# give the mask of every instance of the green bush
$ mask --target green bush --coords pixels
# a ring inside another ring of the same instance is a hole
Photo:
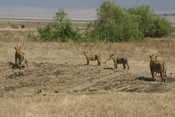
[[[104,2],[97,11],[97,20],[91,26],[90,30],[87,35],[87,40],[95,40],[114,41],[112,42],[121,41],[137,40],[141,40],[145,37],[160,37],[165,36],[171,33],[172,32],[172,28],[171,26],[166,20],[154,15],[153,11],[147,6],[141,6],[133,8],[127,9],[123,9],[118,6],[117,6],[110,2]]]
[[[121,18],[117,20],[114,20],[111,25],[110,25],[106,23],[106,24],[101,26],[101,24],[100,23],[96,23],[94,29],[89,33],[88,38],[90,38],[92,40],[97,40],[110,41],[114,42],[125,41],[134,40],[138,40],[143,38],[143,34],[139,29],[139,24],[133,19],[135,18],[131,18],[132,16],[129,17]],[[125,19],[125,22],[122,20]]]
[[[66,14],[63,10],[59,10],[56,14],[53,22],[50,23],[44,27],[38,29],[38,32],[37,39],[50,40],[66,41],[71,40],[77,41],[78,40],[97,41],[95,40],[105,41],[109,41],[116,42],[134,40],[141,40],[145,37],[162,37],[168,35],[173,31],[171,26],[168,21],[157,16],[154,13],[148,6],[141,6],[127,9],[121,8],[110,2],[104,2],[97,10],[97,20],[88,25],[88,29],[85,35],[81,36],[79,32],[79,31],[74,28],[73,27],[70,21],[66,18]]]
[[[133,15],[139,16],[141,18],[141,22],[139,23],[140,27],[140,30],[144,33],[144,37],[160,37],[165,36],[171,33],[172,32],[172,28],[168,21],[164,19],[154,15],[154,12],[149,8],[151,7],[145,6],[141,6],[137,7],[128,9],[128,12]]]
[[[61,10],[57,12],[53,22],[50,23],[44,27],[38,29],[39,39],[48,40],[66,41],[71,40],[79,40],[81,38],[80,35],[76,29],[74,29],[71,23],[67,18],[66,20],[66,15],[64,11],[62,10]]]
[[[127,13],[127,11],[117,6],[116,6],[110,2],[104,2],[98,10],[97,17],[98,17],[94,24],[92,26],[93,30],[89,32],[88,36],[87,38],[91,40],[100,40],[116,42],[119,41],[138,40],[143,38],[143,34],[139,29],[139,16],[131,15]]]
[[[153,20],[153,24],[154,24],[150,32],[152,34],[148,36],[152,37],[161,37],[169,35],[173,30],[173,29],[169,23],[164,19],[157,17],[156,16]]]

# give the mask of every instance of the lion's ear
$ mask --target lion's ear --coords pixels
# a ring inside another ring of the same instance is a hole
[[[150,57],[153,57],[155,55],[151,54]]]
[[[109,55],[111,56],[111,57],[115,55],[113,53]]]
[[[154,56],[152,55],[148,56],[150,57],[150,59]]]

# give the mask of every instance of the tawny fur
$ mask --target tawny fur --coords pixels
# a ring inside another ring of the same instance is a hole
[[[122,64],[124,69],[126,69],[126,66],[129,71],[129,67],[130,68],[128,63],[128,59],[123,57],[118,57],[113,54],[112,54],[110,55],[108,60],[111,60],[112,59],[114,64],[114,68],[117,69],[118,65],[117,67],[118,64]]]
[[[167,76],[166,73],[166,65],[164,61],[158,60],[157,56],[154,57],[152,54],[150,57],[150,71],[153,79],[155,79],[155,74],[160,74],[161,79],[164,83],[166,79],[164,78]]]
[[[84,57],[85,55],[86,61],[86,65],[89,65],[90,63],[90,61],[97,61],[97,65],[99,65],[100,67],[101,63],[100,56],[96,54],[94,55],[88,55],[87,52],[83,52]]]
[[[21,51],[21,47],[17,47],[16,45],[15,50],[15,64],[19,66],[26,65],[24,66],[28,67],[28,62],[25,56],[25,53]]]

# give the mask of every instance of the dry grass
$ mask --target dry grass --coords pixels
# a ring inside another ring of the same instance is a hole
[[[175,78],[175,65],[174,67],[175,59],[175,42],[174,38],[169,37],[164,40],[158,39],[132,42],[114,43],[106,43],[102,42],[90,43],[92,42],[84,43],[78,43],[70,42],[66,43],[50,42],[36,42],[27,40],[27,35],[22,32],[12,32],[0,31],[0,47],[0,66],[2,70],[8,61],[14,61],[14,46],[18,45],[18,40],[24,39],[23,49],[26,53],[30,63],[30,70],[26,72],[24,76],[7,79],[5,76],[9,76],[9,73],[13,73],[14,71],[5,67],[8,71],[0,73],[0,94],[4,87],[6,88],[0,100],[0,117],[141,117],[166,117],[164,116],[175,117],[175,105],[174,96],[175,83],[168,83],[163,85],[159,82],[136,81],[135,77],[141,76],[150,77],[149,64],[149,54],[155,54],[159,55],[166,60],[168,69],[168,76],[172,75],[173,79]],[[105,61],[109,54],[113,53],[120,56],[124,56],[128,57],[129,63],[131,68],[130,71],[124,72],[120,69],[120,71],[115,73],[109,70],[104,70],[104,67],[113,67],[111,62],[104,64],[100,67],[92,66],[94,65],[86,66],[82,66],[85,62],[81,52],[85,50],[94,53],[100,53],[102,57],[103,61]],[[27,97],[21,94],[31,94],[29,93],[36,89],[43,89],[47,93],[36,95],[27,95]],[[126,93],[126,88],[135,89],[140,89],[142,93],[137,93],[135,93],[132,89],[133,93]],[[83,91],[88,88],[96,88],[97,91],[92,93],[90,90],[90,96]],[[149,90],[156,93],[143,93]],[[73,89],[81,91],[77,93],[72,90]],[[55,74],[55,70],[59,70],[56,76]],[[99,94],[99,91],[103,91],[103,94]],[[40,63],[48,63],[44,64],[40,65]],[[163,91],[164,93],[157,93]],[[59,91],[56,93],[53,91]],[[164,92],[168,91],[168,93]],[[73,95],[69,94],[73,93]]]
[[[86,95],[59,95],[45,96],[41,96],[26,98],[20,98],[10,99],[12,98],[4,99],[0,99],[0,116],[3,117],[174,117],[175,115],[175,110],[174,106],[175,104],[175,100],[174,102],[175,95],[171,93],[159,94],[148,94],[126,93],[120,93],[112,94],[108,94]]]
[[[154,39],[150,40],[150,39],[144,41],[136,42],[138,41],[133,42],[113,43],[109,43],[99,42],[93,43],[89,42],[83,43],[85,42],[78,43],[70,42],[66,43],[50,42],[37,42],[25,40],[28,38],[24,35],[21,35],[21,33],[18,33],[18,34],[9,40],[2,41],[0,51],[2,55],[1,56],[0,60],[6,62],[7,60],[9,61],[13,61],[14,53],[14,47],[18,44],[18,40],[22,40],[24,39],[23,49],[24,49],[30,62],[48,62],[60,64],[66,64],[64,63],[76,65],[79,64],[84,64],[85,62],[84,57],[81,52],[85,50],[91,53],[99,53],[102,57],[102,61],[104,62],[111,53],[113,53],[119,56],[123,56],[128,58],[129,60],[129,64],[131,64],[131,71],[136,73],[142,74],[149,73],[148,65],[149,59],[149,55],[152,54],[156,54],[160,56],[167,61],[168,71],[169,73],[173,73],[175,68],[173,64],[171,64],[175,62],[174,56],[175,58],[175,41],[173,38],[159,39]],[[14,34],[10,33],[7,38],[10,38],[8,37]],[[15,38],[17,41],[11,41]],[[107,62],[111,65],[113,63]]]

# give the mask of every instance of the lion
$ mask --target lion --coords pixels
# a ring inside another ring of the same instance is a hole
[[[130,68],[128,63],[128,59],[124,57],[118,57],[113,54],[112,53],[109,57],[109,59],[107,61],[112,59],[114,64],[114,69],[117,69],[117,65],[120,64],[122,64],[124,69],[126,69],[126,65],[128,70],[130,69],[128,68]]]
[[[164,75],[167,76],[166,72],[167,70],[165,61],[158,59],[158,56],[155,56],[155,61],[163,64],[164,70]]]
[[[87,52],[84,51],[83,54],[85,56],[86,60],[86,65],[89,65],[90,61],[97,61],[97,63],[100,67],[101,64],[100,55],[96,54],[92,55],[88,55]]]
[[[20,67],[24,66],[23,65],[28,67],[28,62],[25,56],[25,53],[21,51],[21,47],[16,46],[15,48],[14,46],[15,50],[15,64]]]
[[[167,76],[166,73],[166,66],[165,62],[158,59],[157,56],[153,57],[153,55],[150,55],[150,71],[153,79],[155,79],[155,75],[154,77],[155,73],[158,74],[160,74],[161,79],[164,83],[165,82],[165,78],[163,78]]]

